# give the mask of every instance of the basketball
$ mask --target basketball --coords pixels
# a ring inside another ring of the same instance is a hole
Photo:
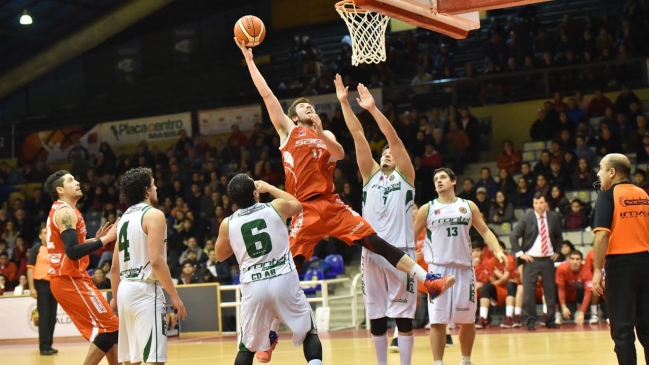
[[[252,15],[248,15],[240,18],[236,23],[234,29],[234,34],[237,39],[244,42],[247,47],[254,47],[260,44],[264,39],[266,32],[265,26],[261,19]]]

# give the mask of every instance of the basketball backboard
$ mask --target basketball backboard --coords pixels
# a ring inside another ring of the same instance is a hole
[[[496,9],[520,6],[549,1],[552,0],[436,0],[437,4],[437,9],[439,13],[451,15],[455,14]]]

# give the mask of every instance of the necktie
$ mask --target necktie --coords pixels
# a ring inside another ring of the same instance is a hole
[[[542,254],[544,257],[548,256],[549,252],[548,234],[547,229],[545,222],[544,216],[542,216],[538,219],[540,219],[540,223],[541,231],[540,230],[542,249]]]

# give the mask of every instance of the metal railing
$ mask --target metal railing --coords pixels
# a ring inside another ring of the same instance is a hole
[[[358,306],[358,295],[362,295],[362,290],[357,290],[358,283],[361,282],[361,274],[356,274],[353,279],[348,277],[332,279],[308,281],[301,281],[299,285],[303,288],[309,288],[320,285],[322,289],[317,292],[318,296],[314,297],[307,297],[308,303],[319,303],[323,308],[328,308],[331,301],[351,299],[351,325],[332,329],[334,330],[347,329],[350,328],[359,329],[361,324],[357,316]],[[230,335],[238,334],[240,329],[241,307],[241,285],[222,285],[220,288],[220,293],[234,291],[234,301],[221,301],[219,305],[221,309],[226,308],[234,308],[236,313],[236,331],[225,331],[221,334]],[[349,294],[329,295],[329,285],[341,284],[350,283]]]

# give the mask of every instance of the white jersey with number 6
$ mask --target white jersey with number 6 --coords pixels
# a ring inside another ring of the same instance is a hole
[[[139,203],[128,208],[121,218],[117,228],[118,235],[117,242],[119,249],[120,275],[121,280],[153,282],[157,280],[153,272],[150,262],[147,245],[147,236],[142,227],[142,222],[145,212],[154,207],[143,203]],[[165,229],[165,247],[167,237]],[[166,259],[166,246],[165,248],[165,261]]]
[[[375,230],[379,237],[398,248],[415,248],[415,239],[412,215],[414,196],[414,189],[402,176],[396,169],[388,176],[380,170],[374,174],[363,188],[363,216]]]
[[[229,218],[228,232],[231,246],[240,266],[240,282],[245,283],[267,279],[285,274],[293,271],[295,267],[289,247],[288,229],[283,219],[270,203],[257,203],[247,208],[240,209]]]
[[[457,264],[467,267],[473,267],[473,262],[471,252],[471,241],[469,233],[472,223],[472,215],[469,203],[465,199],[457,198],[452,204],[443,204],[436,199],[429,203],[429,209],[426,224],[426,237],[423,249],[424,257],[425,261],[430,264],[443,265]]]

